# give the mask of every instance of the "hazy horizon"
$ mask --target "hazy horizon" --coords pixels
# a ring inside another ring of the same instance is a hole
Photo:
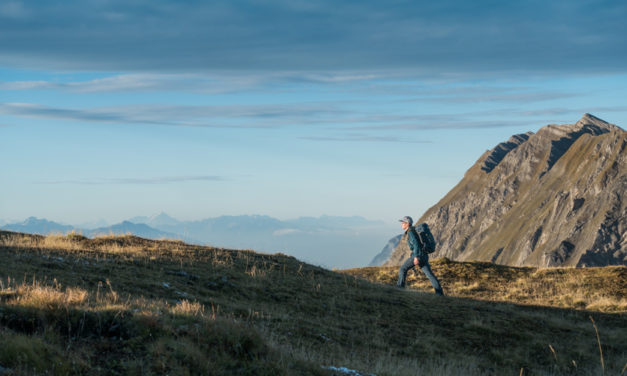
[[[180,222],[191,222],[226,217],[268,217],[283,221],[293,221],[308,218],[321,219],[325,217],[336,218],[360,218],[368,221],[379,222],[382,226],[393,227],[398,224],[398,218],[391,219],[387,221],[383,219],[369,218],[357,215],[353,216],[349,215],[345,216],[334,216],[323,214],[319,216],[307,216],[289,217],[281,218],[261,213],[239,214],[227,214],[215,215],[193,218],[179,218],[171,215],[163,211],[159,211],[148,215],[145,214],[133,215],[129,217],[121,217],[117,219],[97,218],[93,218],[78,222],[59,220],[52,218],[34,215],[30,215],[23,218],[0,218],[0,223],[11,224],[27,221],[30,218],[43,219],[65,225],[69,225],[78,226],[82,224],[101,223],[105,223],[111,225],[141,217],[148,218],[156,217],[164,214]]]
[[[267,216],[225,216],[206,218],[195,221],[184,221],[173,218],[162,212],[157,216],[127,218],[119,222],[88,228],[75,223],[61,223],[45,218],[27,218],[26,220],[3,224],[0,219],[0,229],[45,235],[74,232],[90,237],[113,233],[118,234],[132,233],[140,237],[156,239],[169,239],[182,240],[188,243],[199,244],[232,249],[250,249],[264,253],[285,253],[307,262],[329,268],[349,268],[367,266],[381,250],[390,238],[400,232],[400,226],[394,226],[361,217],[303,217],[287,220],[282,220]]]

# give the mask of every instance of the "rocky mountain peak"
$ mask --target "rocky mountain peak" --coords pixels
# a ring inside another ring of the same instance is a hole
[[[546,170],[542,173],[544,174],[553,167],[553,166],[569,149],[582,135],[586,134],[597,136],[617,130],[623,130],[619,127],[609,123],[590,114],[586,113],[579,121],[574,124],[558,125],[548,125],[538,131],[538,136],[544,138],[546,142],[550,142],[550,153],[546,163]]]
[[[591,114],[587,113],[575,124],[584,127],[588,127],[592,129],[596,129],[598,133],[596,134],[600,134],[620,129],[622,130],[621,128],[613,124],[611,124]]]
[[[538,135],[552,139],[569,138],[577,137],[582,134],[587,133],[595,136],[617,130],[622,130],[621,128],[613,124],[611,124],[593,115],[586,113],[581,119],[574,124],[567,124],[559,125],[551,124],[544,127],[538,131]]]
[[[458,185],[422,216],[417,222],[428,222],[440,249],[435,254],[457,260],[480,260],[519,266],[584,266],[618,264],[627,264],[627,202],[624,198],[627,192],[627,133],[619,127],[586,113],[580,120],[573,124],[559,125],[547,125],[534,134],[530,132],[514,136],[484,154],[468,171]],[[403,247],[398,246],[388,258],[387,265],[396,265],[405,258]]]

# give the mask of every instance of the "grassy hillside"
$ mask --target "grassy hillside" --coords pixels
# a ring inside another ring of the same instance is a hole
[[[451,296],[442,298],[420,291],[425,285],[411,277],[409,290],[400,290],[388,285],[394,281],[395,268],[372,268],[335,272],[310,265],[288,256],[200,247],[172,241],[150,241],[130,236],[87,239],[77,235],[42,237],[0,232],[0,373],[14,374],[139,375],[233,375],[329,375],[342,373],[326,367],[348,367],[364,374],[391,375],[442,374],[497,375],[622,374],[627,360],[627,318],[625,314],[625,268],[595,269],[599,273],[560,278],[578,270],[570,269],[539,271],[498,267],[482,264],[434,263],[434,270]],[[568,284],[587,278],[596,284],[598,297],[587,297],[586,289],[569,292]],[[522,274],[535,282],[525,287],[514,283]],[[571,299],[550,300],[550,295],[571,294]]]

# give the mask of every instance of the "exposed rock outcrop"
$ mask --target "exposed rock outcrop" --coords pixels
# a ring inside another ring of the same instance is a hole
[[[461,261],[479,260],[518,266],[591,266],[615,264],[627,265],[627,213],[625,195],[627,188],[627,131],[586,113],[575,125],[548,125],[537,132],[518,135],[488,151],[467,171],[462,181],[417,221],[429,223],[438,244],[438,250],[435,255]],[[398,265],[407,253],[398,246],[388,258],[386,265]]]

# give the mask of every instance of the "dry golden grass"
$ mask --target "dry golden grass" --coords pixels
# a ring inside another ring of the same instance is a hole
[[[15,303],[27,307],[38,307],[48,309],[57,309],[63,307],[67,308],[79,306],[84,303],[87,298],[88,294],[84,289],[78,288],[68,288],[64,291],[60,291],[51,287],[45,286],[22,285],[18,287],[14,295],[18,297]],[[8,302],[11,303],[10,299]]]
[[[446,294],[451,296],[491,301],[566,308],[604,312],[627,313],[627,267],[617,266],[598,268],[548,268],[510,267],[481,262],[454,262],[444,259],[440,259],[431,262],[434,273],[440,279]],[[394,285],[398,277],[398,267],[370,267],[346,270],[345,273],[379,283]],[[416,277],[410,270],[407,283],[408,288],[428,292],[432,291],[431,285],[420,271]]]
[[[197,316],[204,317],[205,313],[205,307],[197,302],[191,302],[187,300],[182,300],[180,303],[172,307],[170,310],[173,314],[177,314],[189,316]]]

